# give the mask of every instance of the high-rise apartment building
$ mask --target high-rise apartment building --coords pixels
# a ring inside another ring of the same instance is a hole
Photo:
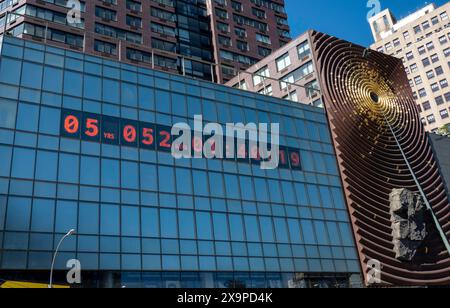
[[[375,42],[370,48],[391,55],[402,58],[417,105],[421,113],[421,119],[427,131],[436,131],[441,127],[450,123],[450,89],[449,85],[450,79],[450,1],[439,8],[431,4],[400,20],[396,20],[390,10],[385,10],[373,17],[369,21]]]
[[[210,23],[207,15],[206,0],[191,1],[177,0],[138,1],[126,0],[80,1],[81,14],[79,22],[70,23],[68,17],[76,17],[69,13],[73,4],[79,1],[51,0],[36,1],[30,0],[4,0],[0,6],[2,32],[5,27],[5,21],[8,17],[6,29],[12,35],[63,47],[69,47],[75,50],[160,69],[209,80],[213,80],[213,53]]]
[[[43,42],[60,47],[65,47],[91,54],[211,81],[221,82],[245,65],[249,65],[261,59],[288,40],[289,34],[283,0],[254,0],[236,1],[200,0],[112,0],[78,1],[56,0],[5,0],[0,3],[0,34],[6,29],[10,35]],[[78,21],[71,10],[74,3],[79,3],[81,14]]]
[[[227,85],[249,91],[297,102],[313,105],[319,107],[323,105],[319,89],[317,67],[311,51],[311,30],[296,38],[261,61],[244,71],[239,72],[237,76],[229,81]]]
[[[287,20],[287,15],[285,11],[284,0],[211,0],[209,9],[212,20],[213,43],[215,47],[215,57],[218,63],[217,70],[217,74],[221,83],[227,82],[240,71],[248,68],[269,55],[274,51],[287,44],[290,40],[290,31]]]

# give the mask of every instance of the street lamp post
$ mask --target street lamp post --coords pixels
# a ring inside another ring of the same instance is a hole
[[[73,229],[71,229],[62,237],[58,244],[54,254],[53,256],[50,273],[50,279],[49,283],[48,288],[52,288],[53,282],[53,274],[54,264],[60,247],[63,241],[68,237],[74,234],[75,234],[76,231]]]

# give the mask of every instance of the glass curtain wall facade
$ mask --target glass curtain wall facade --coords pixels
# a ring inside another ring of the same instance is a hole
[[[325,113],[320,109],[217,85],[5,36],[1,44],[0,69],[0,270],[0,278],[8,275],[22,278],[42,272],[47,280],[52,253],[61,237],[70,229],[77,229],[77,234],[66,239],[56,261],[56,269],[66,271],[66,260],[75,258],[81,261],[83,284],[98,286],[193,287],[275,287],[288,286],[299,273],[321,277],[347,277],[360,271]],[[300,149],[302,170],[287,169],[261,170],[259,166],[234,160],[174,159],[170,153],[62,137],[60,121],[64,110],[170,126],[178,122],[192,123],[194,114],[202,114],[205,122],[257,122],[280,123],[280,141],[282,145]]]

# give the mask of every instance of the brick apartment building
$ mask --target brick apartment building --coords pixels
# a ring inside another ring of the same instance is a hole
[[[43,42],[60,47],[69,48],[79,51],[198,78],[218,82],[226,81],[237,70],[255,63],[289,40],[289,31],[283,0],[247,0],[243,1],[199,0],[105,0],[81,1],[81,22],[69,24],[67,16],[73,1],[61,0],[5,0],[0,3],[0,34],[6,29],[10,35]]]

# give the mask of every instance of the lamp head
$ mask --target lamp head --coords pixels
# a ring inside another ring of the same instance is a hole
[[[69,236],[73,235],[77,232],[76,231],[75,229],[70,229],[72,230],[68,230],[70,231],[66,234]]]

